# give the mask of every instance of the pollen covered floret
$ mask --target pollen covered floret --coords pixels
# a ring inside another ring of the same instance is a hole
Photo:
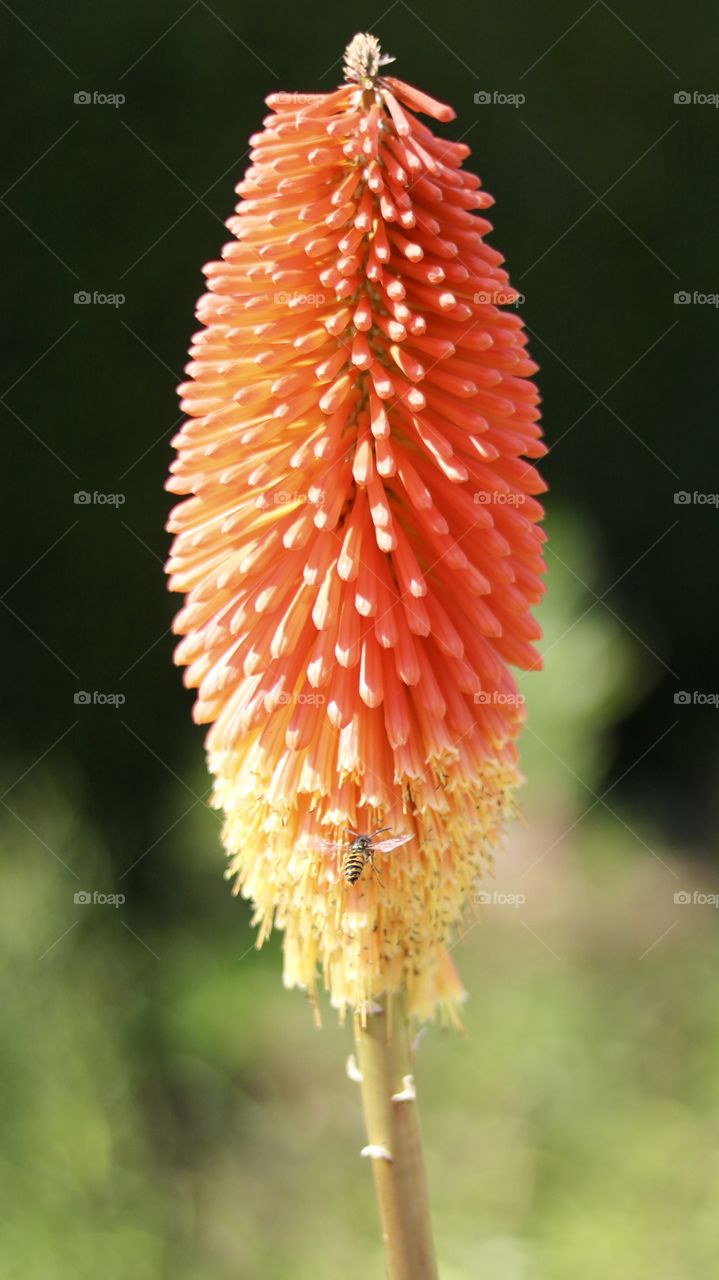
[[[338,1008],[360,1008],[384,992],[407,986],[410,1009],[422,1016],[453,1009],[462,992],[447,953],[477,876],[491,857],[519,781],[514,744],[524,709],[509,667],[536,668],[539,629],[529,610],[542,596],[541,481],[530,460],[543,455],[533,364],[501,255],[487,243],[489,197],[462,165],[469,148],[436,138],[416,112],[447,122],[454,112],[381,70],[379,47],[349,48],[346,85],[327,95],[272,94],[263,131],[252,138],[251,166],[237,188],[240,199],[221,261],[209,263],[181,401],[188,418],[177,436],[170,490],[188,496],[172,513],[171,587],[187,596],[175,623],[186,684],[197,689],[195,719],[210,726],[207,744],[232,878],[253,903],[261,942],[274,925],[284,930],[285,981],[312,991],[319,974]],[[344,828],[369,833],[382,826],[415,837],[349,885],[342,874]]]

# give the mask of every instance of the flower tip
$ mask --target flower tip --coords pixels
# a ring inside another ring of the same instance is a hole
[[[358,83],[365,88],[372,88],[381,67],[395,61],[394,57],[382,53],[378,38],[368,33],[357,33],[347,46],[344,55],[343,71],[347,81]]]

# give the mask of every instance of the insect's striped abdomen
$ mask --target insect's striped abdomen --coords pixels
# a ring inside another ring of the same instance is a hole
[[[350,848],[344,860],[343,871],[346,881],[350,884],[354,884],[361,876],[367,857],[365,853]]]

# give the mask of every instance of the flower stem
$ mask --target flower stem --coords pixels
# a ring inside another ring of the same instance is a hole
[[[404,997],[386,997],[379,1011],[368,1016],[365,1026],[355,1017],[355,1034],[365,1119],[386,1256],[388,1280],[438,1280],[431,1230],[429,1205],[410,1067],[409,1024]]]

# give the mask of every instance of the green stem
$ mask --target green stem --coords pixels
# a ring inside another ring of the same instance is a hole
[[[410,1074],[409,1024],[404,1000],[400,997],[387,997],[379,1011],[368,1016],[366,1026],[362,1028],[359,1017],[355,1018],[355,1035],[368,1142],[373,1149],[372,1164],[389,1280],[438,1280],[431,1230],[429,1205],[415,1102],[412,1085],[407,1089],[407,1078]]]

